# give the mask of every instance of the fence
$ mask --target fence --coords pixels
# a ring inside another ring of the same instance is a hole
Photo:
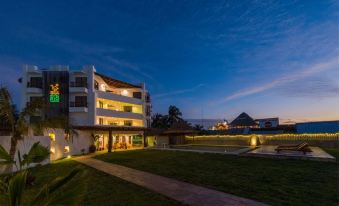
[[[306,142],[312,146],[329,147],[334,148],[339,146],[339,133],[323,133],[319,134],[285,134],[263,135],[221,135],[187,136],[185,138],[185,144],[198,144],[221,145],[255,145],[253,144],[261,145],[259,144],[266,145],[270,145],[293,144],[297,144],[302,142]]]

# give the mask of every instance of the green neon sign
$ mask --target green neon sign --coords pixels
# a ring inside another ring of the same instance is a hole
[[[50,85],[51,89],[50,92],[50,96],[49,101],[52,103],[59,103],[60,101],[60,95],[59,84],[57,83],[55,84]]]

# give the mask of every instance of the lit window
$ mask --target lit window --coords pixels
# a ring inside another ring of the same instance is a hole
[[[49,138],[50,136],[51,141],[55,141],[55,134],[53,133],[49,133]]]
[[[70,147],[69,146],[65,146],[64,149],[64,153],[69,153],[70,149]]]

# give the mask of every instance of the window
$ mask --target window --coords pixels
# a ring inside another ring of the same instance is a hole
[[[124,120],[124,126],[132,126],[132,121],[130,120]]]
[[[72,103],[71,101],[71,106],[78,107],[87,107],[87,96],[75,96],[75,102]]]
[[[99,90],[99,84],[95,79],[94,84],[94,88],[95,90]]]
[[[75,87],[87,87],[87,77],[76,77],[75,80]]]
[[[142,93],[140,92],[133,92],[133,98],[136,98],[141,99],[142,97]]]
[[[99,118],[99,125],[103,125],[103,118]]]
[[[146,108],[146,116],[150,116],[151,112],[151,109],[150,105],[147,105]]]
[[[99,101],[99,108],[103,108],[104,103],[101,101]]]
[[[132,142],[133,146],[141,146],[143,141],[142,140],[142,135],[134,135],[133,138]]]
[[[29,87],[38,88],[42,88],[42,77],[31,77],[30,79],[30,83],[29,81],[27,86]]]
[[[124,106],[123,109],[124,107],[124,112],[132,112],[132,106]]]

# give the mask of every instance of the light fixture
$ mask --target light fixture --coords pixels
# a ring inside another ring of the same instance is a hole
[[[124,91],[123,89],[121,93],[123,96],[127,96],[128,95],[128,91],[124,89]]]
[[[102,91],[105,91],[105,84],[101,84],[100,87]]]

